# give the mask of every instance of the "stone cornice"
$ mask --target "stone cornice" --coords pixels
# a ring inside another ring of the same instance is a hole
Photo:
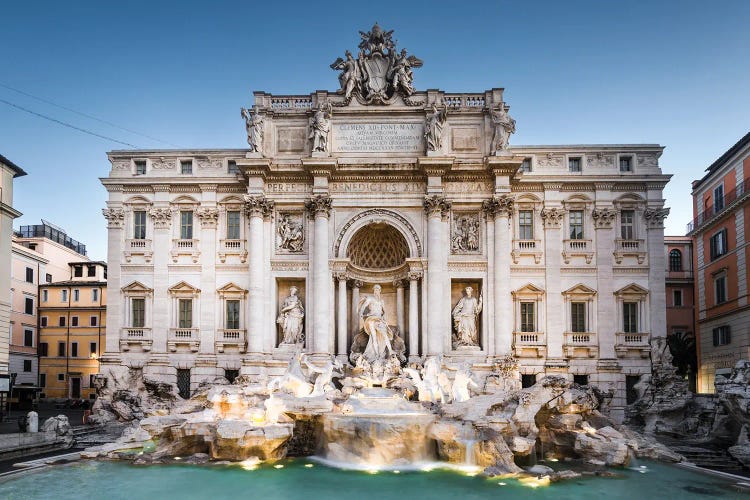
[[[314,177],[322,177],[329,178],[336,169],[337,167],[337,160],[334,158],[326,157],[324,158],[304,158],[301,160],[305,171]]]
[[[418,158],[418,166],[427,177],[442,177],[450,170],[454,163],[455,159],[454,157],[444,157],[422,157]]]
[[[520,167],[524,160],[524,156],[506,156],[500,155],[498,156],[489,156],[484,159],[485,166],[489,172],[496,176],[507,176],[511,177],[514,176]]]
[[[260,177],[265,179],[270,172],[271,160],[266,158],[244,158],[235,160],[237,167],[245,177]]]

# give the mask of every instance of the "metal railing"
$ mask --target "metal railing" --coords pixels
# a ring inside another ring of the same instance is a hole
[[[744,186],[745,182],[744,180],[737,183],[736,188],[726,193],[718,204],[714,199],[714,204],[706,208],[692,221],[686,225],[686,232],[691,233],[721,214],[727,211],[732,204],[740,198],[748,193]]]

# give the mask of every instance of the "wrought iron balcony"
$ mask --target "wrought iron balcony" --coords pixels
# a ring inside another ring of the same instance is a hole
[[[737,183],[736,188],[724,194],[723,198],[714,201],[714,204],[704,209],[694,220],[687,224],[686,233],[689,234],[700,229],[714,220],[734,206],[735,202],[745,199],[750,191],[745,189],[745,182],[744,180]]]

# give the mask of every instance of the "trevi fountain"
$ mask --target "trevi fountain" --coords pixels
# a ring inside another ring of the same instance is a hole
[[[357,57],[348,51],[330,66],[340,73],[338,92],[278,97],[256,92],[256,106],[242,110],[249,147],[246,151],[176,152],[113,152],[106,216],[110,235],[107,341],[91,423],[98,425],[126,424],[120,439],[84,450],[78,463],[9,481],[1,487],[20,497],[38,490],[40,473],[51,477],[62,499],[95,485],[110,498],[174,497],[371,498],[527,497],[554,498],[681,498],[740,495],[732,481],[676,467],[684,458],[653,438],[658,430],[711,433],[711,419],[690,419],[691,397],[674,369],[664,335],[663,186],[668,179],[657,166],[661,148],[652,145],[544,147],[510,147],[509,138],[517,129],[498,88],[478,95],[415,90],[412,73],[424,63],[396,46],[391,33],[376,26],[362,34]],[[727,386],[735,389],[734,435],[747,434],[747,367],[742,365]],[[613,228],[622,210],[639,216],[641,237],[631,246],[614,246]],[[631,158],[637,169],[620,189],[606,171],[617,156]],[[623,334],[617,318],[625,304],[638,309],[638,333]],[[189,182],[169,170],[194,154],[201,180]],[[140,238],[132,239],[134,213],[149,217]],[[583,174],[571,175],[563,160],[578,168],[583,164]],[[193,234],[193,213],[202,225]]]

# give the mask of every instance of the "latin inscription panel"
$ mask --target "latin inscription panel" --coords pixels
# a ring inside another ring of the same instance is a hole
[[[376,153],[380,152],[401,153],[423,153],[424,149],[423,139],[424,127],[423,123],[334,123],[332,127],[333,135],[333,151],[345,153],[349,152]]]

